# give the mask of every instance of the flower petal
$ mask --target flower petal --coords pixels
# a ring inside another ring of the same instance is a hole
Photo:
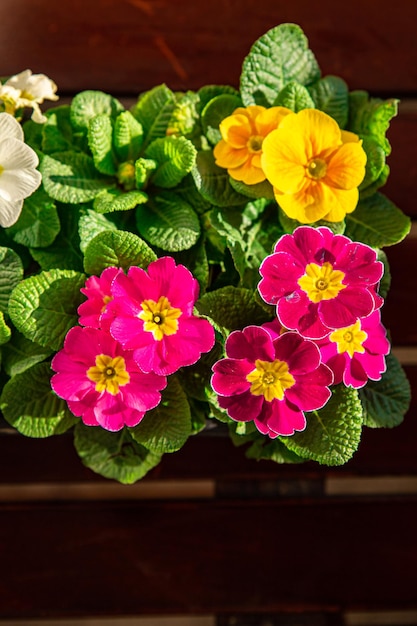
[[[326,174],[323,180],[326,184],[340,189],[347,190],[358,187],[362,181],[365,175],[365,168],[367,157],[365,152],[362,147],[361,142],[344,143],[341,147],[337,149],[328,161]]]
[[[230,396],[238,394],[248,391],[251,385],[245,378],[254,368],[254,364],[244,359],[239,359],[225,358],[215,363],[213,367],[213,375],[211,381],[212,389],[218,394],[222,396]]]
[[[0,199],[0,226],[5,228],[11,226],[16,223],[21,213],[23,205],[23,200],[11,201],[4,200],[1,196]]]
[[[17,120],[9,113],[1,112],[0,115],[0,145],[7,138],[14,138],[22,142],[24,141],[24,135],[23,130],[21,126]]]

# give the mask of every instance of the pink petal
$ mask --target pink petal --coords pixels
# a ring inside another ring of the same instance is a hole
[[[321,320],[326,327],[333,329],[346,327],[355,323],[357,319],[367,316],[373,311],[374,301],[368,290],[357,287],[353,288],[348,287],[340,291],[337,297],[331,300],[324,300],[319,303],[319,313]]]
[[[283,326],[292,330],[296,330],[304,337],[311,339],[318,339],[326,336],[329,332],[329,328],[324,325],[318,315],[318,305],[309,301],[306,295],[300,292],[295,295],[299,296],[292,299],[282,298],[277,305],[277,316]]]
[[[333,383],[333,375],[330,369],[326,365],[322,364],[315,371],[304,376],[297,377],[296,384],[285,391],[285,398],[291,402],[301,410],[306,411],[316,410],[322,408],[327,402],[331,396],[331,392],[327,386]]]
[[[285,398],[281,401],[275,400],[267,407],[265,415],[261,414],[258,421],[266,424],[270,432],[270,436],[286,436],[293,435],[295,431],[301,431],[305,429],[306,421],[303,412],[299,410],[293,405],[287,402]]]
[[[242,394],[228,397],[222,396],[218,396],[218,402],[220,407],[226,409],[229,416],[234,420],[246,422],[255,420],[261,411],[264,401],[263,396],[255,396],[248,391]]]
[[[224,396],[230,396],[246,392],[251,387],[250,383],[246,380],[246,376],[254,369],[254,365],[246,360],[240,359],[225,358],[217,362],[213,366],[213,375],[211,381],[212,387],[217,394]]]
[[[271,361],[275,359],[275,352],[270,335],[265,329],[255,326],[248,326],[242,331],[233,331],[229,336],[225,345],[227,355],[232,358],[239,359],[245,359],[254,364],[256,359]]]
[[[287,332],[273,342],[276,352],[276,358],[284,361],[288,364],[290,372],[294,376],[315,370],[318,366],[321,360],[319,348],[312,342],[304,339],[297,333],[291,332]]]
[[[258,286],[259,293],[264,300],[270,304],[275,304],[281,297],[290,295],[299,289],[297,281],[303,274],[304,270],[304,266],[288,254],[279,252],[266,257],[262,263],[259,270],[262,278]]]

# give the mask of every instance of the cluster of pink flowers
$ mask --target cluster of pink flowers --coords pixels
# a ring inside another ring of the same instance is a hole
[[[326,227],[299,226],[293,233],[282,236],[277,243],[273,253],[264,260],[260,268],[261,280],[258,286],[259,293],[265,302],[276,306],[276,320],[261,327],[249,327],[231,334],[226,343],[226,357],[214,364],[212,384],[220,405],[233,420],[254,422],[259,431],[273,438],[279,435],[290,435],[306,427],[304,412],[321,409],[330,397],[329,385],[343,383],[354,388],[363,387],[369,379],[379,380],[386,369],[385,358],[391,348],[379,315],[383,300],[377,291],[383,272],[383,265],[377,258],[376,251],[366,245],[334,233]]]
[[[193,308],[198,295],[198,283],[186,267],[176,264],[172,257],[162,257],[151,263],[146,270],[131,266],[126,275],[120,268],[110,267],[104,270],[101,275],[88,278],[82,291],[87,299],[78,308],[80,326],[73,327],[66,336],[63,347],[52,360],[52,368],[56,373],[52,376],[51,385],[56,394],[66,400],[71,411],[87,425],[98,425],[110,431],[117,431],[125,426],[136,426],[148,411],[157,406],[161,400],[161,392],[167,384],[167,377],[182,367],[194,364],[203,352],[208,352],[214,344],[214,329],[208,321],[193,314]]]

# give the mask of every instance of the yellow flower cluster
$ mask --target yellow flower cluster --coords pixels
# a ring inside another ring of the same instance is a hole
[[[284,212],[290,217],[306,224],[322,220],[338,222],[355,209],[359,198],[358,187],[365,176],[366,154],[362,147],[362,142],[357,135],[341,129],[333,118],[321,111],[314,109],[305,109],[295,113],[283,107],[272,107],[268,109],[258,106],[251,106],[239,109],[220,123],[221,140],[214,149],[216,164],[227,169],[230,176],[249,185],[267,180],[272,184],[276,200]]]

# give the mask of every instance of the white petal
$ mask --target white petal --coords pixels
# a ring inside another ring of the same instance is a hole
[[[5,227],[11,226],[16,223],[20,215],[22,208],[23,204],[23,200],[20,200],[12,202],[5,201],[4,199],[0,198],[0,226]]]
[[[11,86],[22,91],[26,89],[27,84],[32,74],[31,70],[28,69],[23,71],[18,74],[13,76],[6,81],[5,86]]]
[[[13,116],[8,113],[2,112],[0,114],[0,141],[9,137],[12,137],[21,141],[23,141],[24,137],[23,131],[21,126]]]
[[[39,162],[38,156],[34,150],[22,141],[13,138],[10,138],[0,141],[0,166],[6,170],[18,170],[28,168],[35,168]]]
[[[32,194],[39,186],[41,182],[41,176],[40,172],[34,169],[24,169],[22,170],[5,170],[0,176],[0,197],[7,201],[15,201],[23,199]]]

